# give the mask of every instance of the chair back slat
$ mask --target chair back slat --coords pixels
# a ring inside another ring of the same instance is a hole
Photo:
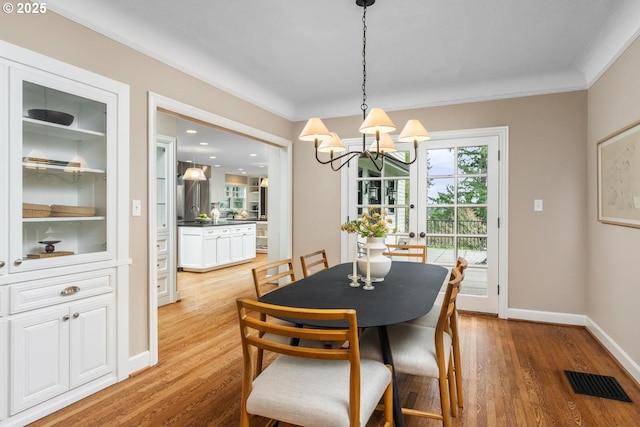
[[[296,281],[295,273],[293,267],[293,263],[290,258],[262,265],[252,269],[253,280],[257,298],[261,297],[278,286],[289,284]],[[282,281],[284,278],[287,280]]]
[[[323,249],[317,251],[300,256],[300,258],[303,274],[305,278],[318,271],[329,268],[329,266],[326,251]],[[323,266],[319,268],[319,266]]]
[[[426,263],[426,245],[397,244],[386,244],[388,251],[384,252],[384,256],[385,255],[393,257],[411,257],[420,258],[422,263]]]

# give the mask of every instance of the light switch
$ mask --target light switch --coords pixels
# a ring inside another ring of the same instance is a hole
[[[539,199],[535,199],[537,200],[534,200],[534,211],[543,211],[543,200]]]
[[[132,216],[141,216],[141,200],[132,200]]]

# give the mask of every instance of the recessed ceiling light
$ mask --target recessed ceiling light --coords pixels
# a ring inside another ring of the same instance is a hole
[[[259,168],[263,168],[266,166],[263,165],[259,165]]]
[[[243,171],[245,169],[241,168],[238,168],[239,171]]]
[[[214,167],[221,167],[221,165],[217,164],[215,164]]]
[[[191,160],[185,160],[186,163],[193,163],[193,161]]]
[[[257,157],[257,154],[253,153],[249,154],[250,157]]]
[[[240,173],[244,174],[248,174],[247,173],[246,171],[244,171]]]
[[[187,132],[186,133],[192,134],[196,134],[197,132],[197,130],[189,129],[185,131]]]
[[[209,144],[206,142],[200,142],[199,144],[205,146]]]
[[[209,156],[210,159],[215,159],[218,157],[214,156]]]

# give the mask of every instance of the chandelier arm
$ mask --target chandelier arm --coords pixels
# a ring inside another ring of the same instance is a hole
[[[397,162],[406,165],[410,165],[414,163],[417,159],[417,144],[415,144],[414,149],[414,159],[409,162],[404,161],[396,158],[388,154],[384,153],[382,153],[383,158],[387,158],[395,162]]]
[[[330,159],[325,161],[321,160],[318,155],[318,151],[316,149],[315,154],[315,156],[318,163],[325,165],[326,164],[331,164],[335,161],[340,160],[348,156],[347,162],[348,162],[353,158],[361,154],[360,152],[348,152],[339,156],[335,157],[332,154]]]

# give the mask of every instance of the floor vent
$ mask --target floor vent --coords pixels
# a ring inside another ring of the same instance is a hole
[[[586,373],[570,371],[564,370],[565,374],[575,393],[611,399],[628,402],[632,401],[614,377],[598,375]]]

